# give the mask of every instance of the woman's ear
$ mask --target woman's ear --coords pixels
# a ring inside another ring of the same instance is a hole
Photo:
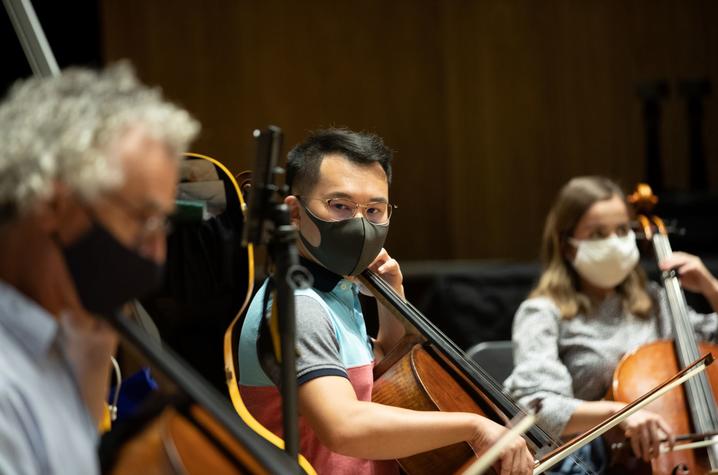
[[[568,237],[560,238],[560,248],[563,256],[568,262],[573,262],[575,258],[577,250],[575,246],[570,243]]]

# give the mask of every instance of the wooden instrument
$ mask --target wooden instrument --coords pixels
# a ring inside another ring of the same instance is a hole
[[[618,401],[631,401],[650,387],[687,365],[701,354],[711,353],[718,356],[718,345],[695,340],[693,327],[690,321],[686,303],[676,271],[666,271],[662,276],[668,301],[674,334],[674,340],[657,341],[643,346],[624,357],[615,370],[612,386],[613,398]],[[716,405],[718,390],[718,368],[712,367],[705,373],[686,383],[685,388],[677,388],[646,408],[660,415],[668,422],[675,434],[686,434],[692,432],[703,434],[715,433],[718,428],[718,412]],[[695,474],[718,473],[718,446],[710,445],[705,448],[667,452],[652,460],[652,474]],[[659,263],[671,256],[672,252],[663,220],[650,214],[657,200],[648,185],[639,184],[635,193],[628,198],[638,209],[638,220],[646,239],[652,242]]]
[[[374,370],[375,379],[372,400],[379,403],[417,410],[461,411],[479,414],[503,425],[507,424],[515,416],[524,412],[504,391],[501,385],[471,359],[411,304],[403,299],[382,279],[367,269],[359,276],[359,280],[375,295],[378,300],[403,321],[408,321],[421,335],[411,335],[386,355]],[[469,461],[473,462],[475,455],[468,443],[461,443],[405,458],[398,461],[402,468],[411,475],[418,474],[452,473],[460,470]],[[526,439],[533,454],[538,457],[556,448],[559,444],[547,433],[536,425],[526,431]]]
[[[399,318],[407,321],[423,335],[409,335],[374,368],[375,380],[372,399],[376,402],[416,410],[436,410],[456,412],[474,412],[506,426],[513,416],[525,413],[503,390],[500,384],[469,358],[409,302],[404,301],[383,279],[367,269],[358,278],[376,297],[376,298]],[[526,431],[526,440],[536,459],[534,475],[542,473],[564,458],[572,458],[572,453],[619,424],[627,417],[663,396],[673,388],[703,372],[714,360],[709,354],[689,365],[683,370],[646,389],[634,402],[588,431],[561,445],[536,425]],[[459,473],[470,472],[476,456],[467,443],[461,443],[405,458],[398,461],[404,471],[409,474]],[[582,467],[581,462],[573,458],[578,467]]]

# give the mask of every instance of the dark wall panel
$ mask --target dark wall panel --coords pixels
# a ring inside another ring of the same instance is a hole
[[[107,0],[101,4],[106,59],[131,58],[144,80],[162,85],[170,96],[188,107],[205,125],[196,149],[215,155],[237,170],[250,167],[253,161],[252,129],[274,122],[285,130],[287,144],[295,144],[308,130],[334,124],[378,132],[397,153],[392,198],[400,207],[393,222],[388,247],[399,259],[488,258],[525,259],[535,257],[544,216],[559,186],[574,174],[605,173],[629,187],[644,175],[641,108],[634,91],[637,82],[666,78],[674,87],[678,79],[705,77],[718,82],[718,3],[707,0],[634,1],[418,0],[344,2],[328,1],[171,1]],[[685,189],[688,180],[687,145],[684,104],[675,93],[665,104],[661,141],[667,186]],[[705,142],[711,187],[718,188],[718,145],[715,134],[718,116],[715,97],[706,99]]]

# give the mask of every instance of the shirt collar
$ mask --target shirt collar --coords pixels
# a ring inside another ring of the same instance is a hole
[[[317,263],[302,256],[300,256],[300,263],[313,275],[313,288],[323,292],[331,292],[343,278],[343,277],[331,271]]]
[[[54,317],[34,301],[25,296],[15,288],[4,282],[0,281],[0,331],[5,331],[21,345],[32,355],[36,357],[46,354],[58,334],[59,326]]]

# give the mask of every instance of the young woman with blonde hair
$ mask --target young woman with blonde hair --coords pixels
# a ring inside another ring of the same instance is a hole
[[[535,399],[543,400],[538,422],[551,433],[563,436],[584,432],[623,407],[624,403],[602,400],[609,387],[614,370],[623,355],[642,345],[658,339],[671,338],[672,330],[663,291],[657,284],[648,282],[638,262],[639,255],[624,196],[618,185],[604,177],[579,177],[571,180],[562,188],[546,220],[542,246],[543,272],[537,285],[517,311],[513,325],[514,358],[515,368],[505,384],[512,395],[525,405]],[[621,426],[636,456],[647,461],[657,454],[660,441],[672,437],[671,429],[659,414],[643,410],[626,419]],[[704,294],[714,310],[718,310],[718,283],[699,258],[685,253],[677,252],[660,267],[677,269],[684,289]],[[690,311],[698,339],[715,339],[717,324],[716,313],[705,315]],[[593,468],[600,472],[605,468],[607,459],[605,448],[599,443],[592,446]],[[557,473],[573,473],[567,465]]]

